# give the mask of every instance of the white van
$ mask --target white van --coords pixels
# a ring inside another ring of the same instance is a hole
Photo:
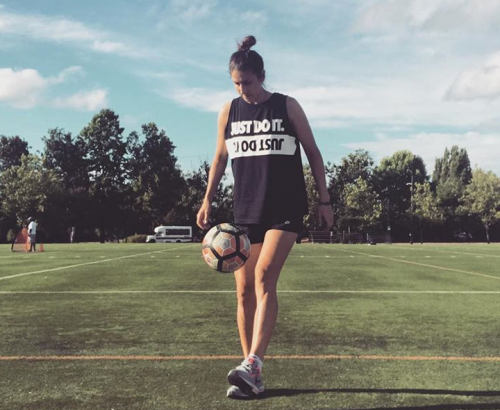
[[[164,243],[168,242],[173,243],[192,242],[192,226],[159,226],[154,229],[154,235],[148,235],[146,239],[146,243]]]

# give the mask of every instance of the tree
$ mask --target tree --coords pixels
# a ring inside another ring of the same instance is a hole
[[[122,135],[124,129],[120,127],[119,116],[109,109],[103,109],[93,117],[90,123],[80,131],[78,144],[82,144],[86,166],[89,178],[89,190],[92,206],[90,210],[90,217],[95,227],[99,229],[101,243],[105,242],[108,231],[114,230],[116,234],[123,234],[126,223],[124,212],[125,205],[126,160],[127,144]]]
[[[6,136],[0,136],[0,173],[14,166],[20,165],[22,155],[29,155],[28,147],[28,143],[17,136],[8,137]],[[0,241],[4,238],[7,231],[14,228],[16,223],[15,219],[4,214],[0,208]],[[2,197],[6,200],[5,196],[0,189],[0,202],[2,201]]]
[[[496,222],[500,220],[500,179],[492,171],[486,172],[479,168],[474,170],[470,184],[465,187],[463,195],[461,199],[462,204],[458,211],[465,212],[470,215],[479,217],[485,229],[487,242],[490,243],[490,227]]]
[[[77,237],[81,238],[85,227],[91,223],[91,218],[89,212],[93,207],[89,194],[90,178],[85,157],[85,147],[82,139],[73,137],[71,133],[58,128],[48,130],[48,135],[42,138],[45,144],[43,159],[45,168],[52,170],[58,175],[62,189],[55,195],[48,197],[47,218],[51,218],[50,224],[53,238],[59,241],[67,241],[72,227],[76,227]]]
[[[185,176],[185,185],[180,199],[175,207],[168,215],[165,222],[169,224],[182,225],[188,225],[196,227],[196,216],[204,198],[207,186],[210,167],[208,163],[204,161],[197,170],[189,173]],[[226,176],[224,176],[215,193],[212,203],[212,208],[210,218],[212,226],[218,223],[232,221],[233,219],[233,184],[225,185]]]
[[[432,180],[438,199],[444,215],[444,234],[447,239],[451,239],[453,233],[467,222],[457,210],[459,206],[459,202],[464,192],[465,187],[470,183],[472,177],[472,173],[467,152],[465,149],[461,149],[457,146],[453,146],[450,150],[446,149],[442,158],[436,159],[435,167]]]
[[[343,196],[345,200],[345,209],[343,218],[340,224],[346,224],[348,228],[353,227],[363,230],[376,224],[381,215],[382,209],[382,205],[378,199],[379,195],[374,191],[362,177],[358,177],[354,183],[345,186]]]
[[[22,155],[20,165],[11,167],[0,174],[0,186],[1,190],[4,194],[1,204],[2,210],[5,214],[16,218],[18,225],[21,225],[28,217],[32,216],[43,219],[46,210],[47,198],[55,191],[59,188],[59,182],[57,176],[53,171],[45,169],[41,158],[34,155]]]
[[[5,136],[0,136],[0,172],[2,172],[13,166],[17,166],[21,164],[21,156],[29,154],[28,143],[22,139],[18,136],[7,137]]]
[[[55,128],[48,131],[48,136],[42,138],[45,144],[44,155],[44,166],[55,171],[60,177],[64,187],[68,189],[82,187],[88,187],[89,183],[89,174],[87,170],[85,158],[85,147],[82,139],[73,138],[71,133],[59,128]]]
[[[354,183],[358,178],[362,178],[369,186],[373,186],[373,169],[374,161],[366,150],[357,150],[353,153],[351,153],[346,157],[342,158],[340,165],[327,165],[327,173],[330,179],[328,188],[333,206],[336,221],[338,223],[343,219],[345,207],[345,199],[344,197],[345,187]]]
[[[318,224],[316,213],[317,204],[319,200],[319,195],[317,190],[316,185],[312,172],[310,165],[303,166],[304,170],[305,183],[308,201],[309,214],[304,217],[304,228],[306,231],[317,228]]]
[[[438,185],[450,179],[456,179],[463,185],[467,185],[471,180],[472,176],[472,172],[468,155],[466,150],[457,146],[453,146],[451,150],[445,149],[444,156],[441,158],[436,159],[435,166],[432,179],[434,184]]]
[[[426,223],[433,223],[442,221],[443,215],[441,208],[440,208],[435,194],[432,192],[430,183],[427,182],[423,183],[416,183],[413,195],[413,214],[418,218],[419,222],[420,242],[423,243],[423,225]]]
[[[383,203],[386,204],[385,211],[387,214],[384,220],[390,220],[393,228],[392,233],[396,239],[403,240],[405,232],[409,232],[412,239],[412,214],[407,212],[410,208],[412,193],[414,188],[414,184],[426,182],[428,178],[424,162],[422,158],[413,154],[410,151],[404,150],[395,153],[390,157],[383,158],[380,163],[374,170],[374,185]]]
[[[139,219],[144,220],[143,227],[151,230],[163,221],[165,217],[173,208],[180,198],[184,182],[181,171],[177,163],[177,158],[173,155],[175,147],[164,131],[159,129],[153,122],[142,126],[143,142],[137,132],[131,133],[128,140],[128,147],[130,155],[129,166],[129,175],[133,196],[134,207],[139,215]]]

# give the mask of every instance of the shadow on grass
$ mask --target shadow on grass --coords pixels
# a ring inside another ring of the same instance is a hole
[[[425,395],[443,395],[473,397],[500,397],[500,391],[472,391],[450,390],[410,389],[346,389],[268,389],[258,398],[265,399],[276,397],[289,397],[307,394],[330,393],[342,393],[359,394],[363,393],[372,394],[402,394]],[[460,403],[458,404],[439,404],[435,405],[388,407],[365,409],[368,410],[454,410],[458,409],[463,410],[500,410],[500,403]]]

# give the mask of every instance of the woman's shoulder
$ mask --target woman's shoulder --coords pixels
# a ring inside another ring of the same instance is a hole
[[[289,95],[276,92],[274,94],[273,92],[273,97],[282,101],[286,103],[287,108],[294,107],[298,106],[299,104],[297,100],[293,97]]]
[[[290,113],[290,111],[295,111],[298,109],[300,109],[300,105],[296,99],[294,97],[286,95],[286,103],[287,109]]]
[[[235,101],[236,100],[232,100],[225,103],[224,104],[219,111],[219,116],[222,115],[228,116],[229,113],[232,105]]]
[[[228,121],[230,110],[232,105],[235,100],[231,100],[233,101],[226,102],[222,107],[219,112],[218,118],[219,124],[223,125],[225,127]]]

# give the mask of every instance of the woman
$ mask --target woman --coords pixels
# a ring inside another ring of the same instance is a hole
[[[265,72],[262,57],[250,48],[257,43],[253,36],[247,36],[239,46],[239,50],[232,54],[229,65],[231,78],[240,97],[224,105],[219,114],[216,152],[210,171],[206,195],[197,216],[197,224],[203,229],[210,228],[209,219],[212,200],[230,157],[234,176],[234,222],[248,234],[251,242],[251,254],[245,265],[235,273],[238,304],[237,311],[237,321],[241,343],[245,360],[228,374],[228,380],[232,385],[228,391],[228,398],[248,398],[263,392],[264,388],[261,378],[263,360],[277,319],[278,305],[276,288],[280,273],[289,253],[301,230],[303,217],[308,213],[307,201],[300,149],[301,144],[308,159],[319,192],[318,217],[323,226],[328,229],[333,226],[333,214],[327,189],[323,161],[305,114],[296,100],[281,94],[270,92],[264,88]]]

